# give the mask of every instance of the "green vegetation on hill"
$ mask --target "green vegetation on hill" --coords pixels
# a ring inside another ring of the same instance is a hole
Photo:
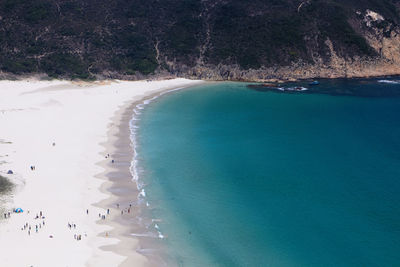
[[[95,74],[118,73],[124,75],[147,75],[155,72],[157,68],[167,68],[167,62],[174,62],[176,68],[193,67],[201,56],[205,64],[214,65],[238,65],[243,69],[288,65],[299,60],[312,63],[313,56],[318,55],[324,60],[329,60],[329,52],[325,43],[327,39],[331,41],[338,55],[345,58],[377,56],[375,51],[370,47],[363,36],[359,22],[364,18],[357,15],[357,10],[363,14],[368,9],[373,10],[383,15],[386,20],[374,26],[384,29],[399,22],[399,1],[395,0],[236,0],[215,1],[205,0],[12,0],[2,0],[0,4],[0,70],[18,74],[44,72],[53,77],[65,77],[89,79]]]

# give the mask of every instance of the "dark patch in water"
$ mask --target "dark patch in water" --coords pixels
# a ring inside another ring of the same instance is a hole
[[[400,97],[400,81],[395,79],[341,79],[339,80],[324,80],[320,81],[320,85],[314,86],[310,86],[307,82],[291,83],[282,84],[275,87],[270,85],[266,86],[262,84],[254,84],[246,86],[250,89],[260,92],[272,92],[288,94],[325,94],[335,96],[373,97]],[[293,91],[279,90],[280,87],[286,89],[295,87],[305,87],[309,90],[303,91]]]

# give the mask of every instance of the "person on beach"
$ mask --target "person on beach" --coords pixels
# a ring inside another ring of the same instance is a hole
[[[110,210],[108,208],[107,210],[107,214],[109,215],[110,214]]]
[[[89,212],[87,208],[86,212],[88,215]]]

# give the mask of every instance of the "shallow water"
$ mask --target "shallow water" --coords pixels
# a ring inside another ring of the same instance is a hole
[[[147,216],[158,220],[154,224],[166,238],[154,241],[164,244],[162,255],[169,266],[400,266],[400,98],[374,92],[365,97],[365,89],[372,91],[391,86],[388,91],[400,92],[400,85],[369,80],[365,81],[351,80],[347,81],[322,81],[317,90],[323,91],[330,87],[331,93],[289,94],[250,90],[242,83],[223,83],[195,88],[166,95],[154,101],[142,111],[137,132],[139,177],[146,193],[145,201],[150,204]],[[350,97],[334,92],[352,92]]]

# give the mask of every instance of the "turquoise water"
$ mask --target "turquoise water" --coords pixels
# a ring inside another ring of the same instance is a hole
[[[287,94],[252,90],[239,83],[225,83],[204,86],[165,95],[146,107],[142,113],[137,136],[141,180],[145,185],[146,199],[150,205],[148,215],[157,220],[157,224],[166,239],[154,241],[164,244],[163,256],[168,266],[400,266],[400,98],[393,94],[386,98],[385,92],[400,92],[400,85],[383,84],[372,81],[325,81],[311,94]],[[364,90],[383,92],[367,98]],[[345,96],[333,92],[349,92],[353,92]]]

